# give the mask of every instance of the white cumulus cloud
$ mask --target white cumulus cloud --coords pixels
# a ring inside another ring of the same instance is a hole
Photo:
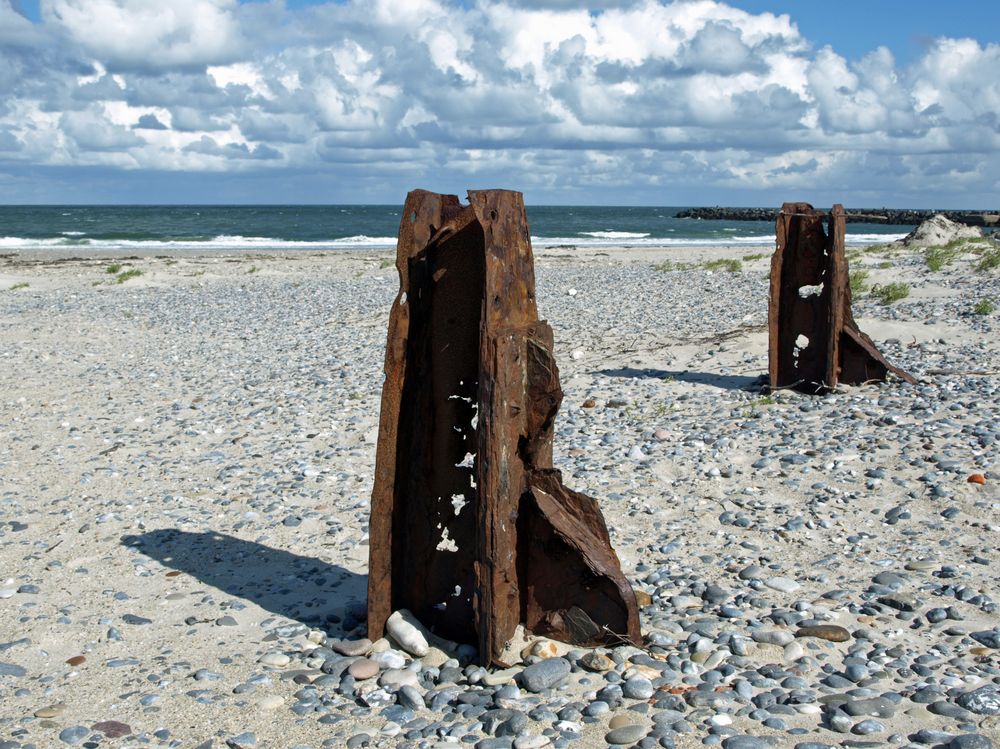
[[[1000,165],[1000,45],[965,39],[937,38],[913,63],[901,66],[885,47],[854,60],[803,37],[791,15],[746,12],[718,0],[619,0],[597,9],[572,1],[332,0],[292,12],[281,3],[226,0],[41,0],[42,22],[33,24],[0,0],[0,172],[20,165],[103,165],[121,169],[225,172],[271,170],[331,176],[389,199],[413,186],[453,180],[521,186],[551,197],[578,195],[595,199],[619,189],[654,197],[682,182],[702,190],[787,191],[837,183],[865,195],[910,195],[915,185],[932,178],[970,196],[994,194]]]

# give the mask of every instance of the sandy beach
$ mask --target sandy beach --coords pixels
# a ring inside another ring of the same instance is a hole
[[[10,253],[0,264],[0,748],[79,746],[289,749],[293,747],[603,747],[614,729],[624,745],[650,747],[988,746],[1000,741],[1000,519],[1000,313],[976,313],[983,299],[1000,304],[1000,269],[978,270],[970,253],[932,272],[919,250],[848,248],[852,269],[867,270],[867,287],[908,283],[909,296],[885,305],[866,292],[855,297],[854,316],[887,357],[920,380],[850,388],[822,397],[759,392],[767,366],[767,277],[772,246],[756,248],[536,249],[539,313],[552,324],[565,399],[556,424],[555,462],[570,487],[599,499],[625,573],[641,597],[646,649],[615,647],[603,660],[570,651],[573,670],[566,682],[534,693],[513,674],[499,680],[447,653],[424,662],[376,643],[377,676],[348,677],[350,642],[363,637],[368,521],[388,312],[399,284],[390,251],[198,253]]]

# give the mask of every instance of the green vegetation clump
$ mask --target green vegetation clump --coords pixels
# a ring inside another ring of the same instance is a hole
[[[927,247],[924,251],[924,256],[925,262],[929,270],[933,272],[937,272],[953,262],[960,252],[959,246],[954,241],[942,246]]]
[[[908,284],[895,282],[883,285],[877,285],[871,289],[871,295],[875,300],[884,305],[888,305],[905,298],[909,296],[910,288]]]
[[[115,283],[122,284],[131,279],[143,275],[143,270],[136,268],[132,268],[121,272],[115,277]]]
[[[868,271],[861,268],[849,271],[849,284],[852,295],[859,295],[868,289],[866,282],[869,275]]]
[[[996,305],[992,299],[988,298],[983,298],[977,303],[973,309],[973,312],[978,315],[989,315],[996,311]]]
[[[116,275],[121,271],[123,267],[121,263],[112,263],[105,267],[105,273],[112,275]]]
[[[658,272],[666,272],[688,270],[693,266],[688,263],[678,263],[668,259],[654,265],[654,270]]]
[[[258,273],[260,269],[255,265],[253,265],[247,270],[247,274],[253,274]]]
[[[31,285],[27,282],[21,282],[15,284],[10,287],[10,290],[17,290],[27,288]]]
[[[747,262],[752,262],[770,257],[765,253],[760,253],[758,254],[749,254],[742,257],[742,261]]]
[[[864,248],[864,252],[867,253],[894,252],[898,250],[898,246],[891,244],[884,243],[878,244],[869,245]]]
[[[957,253],[970,250],[976,247],[981,241],[975,238],[956,238],[943,245],[942,248],[948,251]]]
[[[1000,247],[992,249],[989,249],[982,252],[980,259],[976,266],[976,270],[983,271],[1000,268]]]
[[[706,270],[725,270],[734,273],[743,269],[740,260],[734,259],[718,259],[705,262],[703,266]]]

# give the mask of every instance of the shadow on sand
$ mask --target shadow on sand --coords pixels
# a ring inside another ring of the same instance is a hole
[[[621,368],[602,370],[592,373],[612,377],[636,379],[648,378],[661,379],[672,379],[693,384],[708,385],[727,390],[737,390],[756,391],[766,382],[766,378],[690,371],[676,371],[652,369]]]
[[[275,614],[315,627],[320,627],[337,636],[345,635],[365,618],[367,577],[317,559],[301,556],[217,532],[189,532],[176,529],[161,529],[142,534],[122,537],[122,543],[173,569],[181,571],[232,596],[250,601]]]

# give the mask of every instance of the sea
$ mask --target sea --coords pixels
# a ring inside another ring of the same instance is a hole
[[[347,250],[395,247],[402,207],[381,205],[269,205],[213,206],[198,205],[136,206],[0,206],[0,253],[32,250],[86,248],[142,251],[199,250]],[[739,246],[770,245],[774,240],[774,223],[684,219],[675,216],[683,207],[528,206],[527,214],[534,247]],[[846,244],[867,244],[893,241],[904,236],[910,227],[848,223]]]

